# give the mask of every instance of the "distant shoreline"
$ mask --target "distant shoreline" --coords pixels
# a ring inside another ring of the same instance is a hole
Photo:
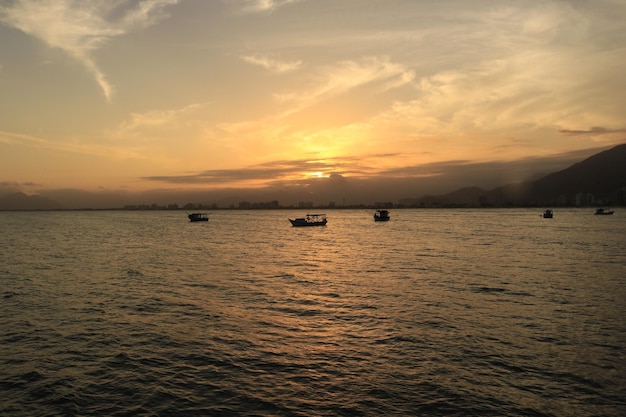
[[[413,210],[417,209],[424,210],[455,209],[459,210],[464,209],[471,210],[482,209],[486,210],[495,209],[536,209],[549,207],[555,209],[592,209],[600,207],[626,207],[626,206],[618,204],[612,204],[608,205],[566,206],[542,205],[524,205],[478,206],[456,205],[426,206],[395,206],[391,207],[387,206],[360,205],[348,206],[336,206],[332,207],[326,206],[302,207],[292,206],[286,206],[267,208],[263,207],[255,208],[221,207],[193,208],[169,208],[165,207],[153,208],[80,208],[70,209],[66,208],[54,209],[0,209],[0,213],[5,212],[67,212],[90,211],[115,211],[144,212],[158,212],[163,211],[182,212],[232,211],[305,211],[342,210],[374,210],[378,209],[397,210]]]

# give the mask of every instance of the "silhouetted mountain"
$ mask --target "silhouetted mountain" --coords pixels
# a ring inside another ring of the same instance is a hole
[[[32,195],[30,196],[20,192],[8,194],[0,197],[0,210],[48,210],[63,209],[64,207],[54,200],[36,195]]]
[[[495,189],[487,195],[490,200],[517,204],[550,203],[573,204],[577,194],[592,194],[596,201],[610,201],[624,203],[623,196],[620,192],[626,185],[626,143],[594,155],[568,168],[545,176],[537,180],[504,186]]]
[[[601,152],[558,172],[549,174],[537,179],[505,185],[486,192],[476,187],[464,188],[448,194],[436,196],[426,196],[416,200],[422,205],[448,205],[485,206],[494,205],[498,206],[507,205],[547,205],[605,204],[610,202],[614,204],[625,204],[626,176],[626,143]],[[577,202],[577,196],[582,197]]]

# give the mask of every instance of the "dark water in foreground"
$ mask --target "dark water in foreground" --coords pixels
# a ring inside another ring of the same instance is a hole
[[[556,210],[554,219],[541,219],[541,210],[395,210],[389,223],[374,223],[370,211],[330,211],[327,228],[292,228],[286,218],[304,213],[281,211],[217,211],[208,223],[189,223],[183,212],[78,212],[0,213],[0,416],[207,416],[371,416],[394,415],[463,416],[626,416],[626,211],[610,216],[593,216],[593,210]]]

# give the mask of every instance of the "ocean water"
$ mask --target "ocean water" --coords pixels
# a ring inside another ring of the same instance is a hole
[[[593,209],[557,209],[553,219],[543,219],[538,209],[393,210],[390,223],[374,223],[371,210],[331,210],[327,227],[292,228],[287,219],[305,214],[300,211],[215,211],[207,223],[190,223],[182,211],[0,212],[0,414],[4,416],[584,416],[625,416],[626,408],[626,212],[617,208],[615,216],[593,216]]]

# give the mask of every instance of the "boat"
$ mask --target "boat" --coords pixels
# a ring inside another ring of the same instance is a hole
[[[596,215],[613,215],[615,211],[611,210],[602,208],[597,208],[595,214]]]
[[[188,213],[188,217],[191,222],[207,222],[209,221],[208,214],[206,213]]]
[[[553,211],[550,209],[546,209],[543,214],[543,218],[553,218]]]
[[[293,219],[289,219],[293,227],[321,226],[325,226],[327,223],[327,219],[325,214],[307,214],[306,217]]]
[[[376,210],[376,212],[374,215],[374,219],[376,222],[383,221],[389,221],[390,219],[389,213],[388,210]]]

